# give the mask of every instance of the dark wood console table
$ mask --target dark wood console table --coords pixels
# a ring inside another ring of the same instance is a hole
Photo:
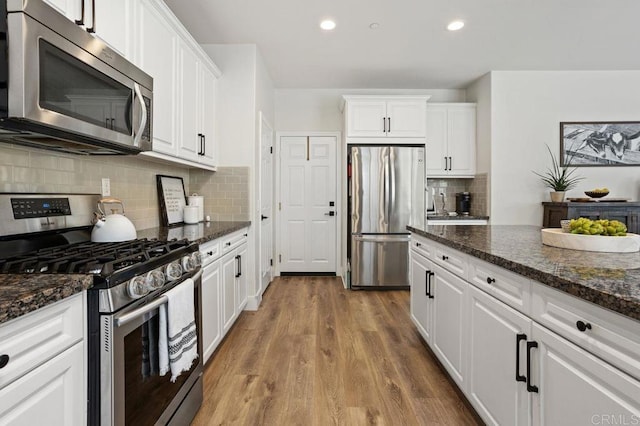
[[[564,202],[560,203],[546,202],[542,203],[544,208],[543,217],[543,228],[560,228],[560,220],[581,217],[585,217],[593,220],[602,219],[614,219],[624,223],[627,227],[630,233],[640,234],[640,202]]]

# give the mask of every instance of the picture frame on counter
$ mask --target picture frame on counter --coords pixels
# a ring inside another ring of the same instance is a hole
[[[561,166],[640,166],[640,121],[605,121],[601,122],[560,122],[560,151]]]
[[[162,175],[156,175],[158,198],[160,206],[161,220],[162,225],[167,226],[184,223],[184,218],[183,214],[186,203],[186,193],[183,180],[181,177]]]

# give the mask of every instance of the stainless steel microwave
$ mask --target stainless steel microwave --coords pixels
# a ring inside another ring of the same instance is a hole
[[[46,149],[81,154],[134,154],[152,149],[153,79],[113,50],[103,42],[72,22],[41,0],[0,0],[0,141]]]

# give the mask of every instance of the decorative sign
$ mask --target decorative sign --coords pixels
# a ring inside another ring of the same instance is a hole
[[[183,222],[183,212],[186,205],[186,195],[182,178],[162,175],[156,175],[157,180],[158,196],[162,221],[165,226]]]

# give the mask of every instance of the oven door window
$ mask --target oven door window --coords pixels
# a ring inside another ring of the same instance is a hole
[[[41,108],[48,110],[126,135],[132,135],[132,103],[133,93],[132,89],[109,77],[49,43],[41,39],[39,43],[40,70],[39,103]]]
[[[124,379],[124,386],[125,424],[137,425],[148,424],[154,424],[161,416],[177,394],[197,364],[195,361],[190,370],[179,375],[175,383],[170,381],[171,373],[160,376],[158,370],[158,352],[157,348],[158,334],[158,310],[154,310],[143,324],[132,330],[124,337]]]

